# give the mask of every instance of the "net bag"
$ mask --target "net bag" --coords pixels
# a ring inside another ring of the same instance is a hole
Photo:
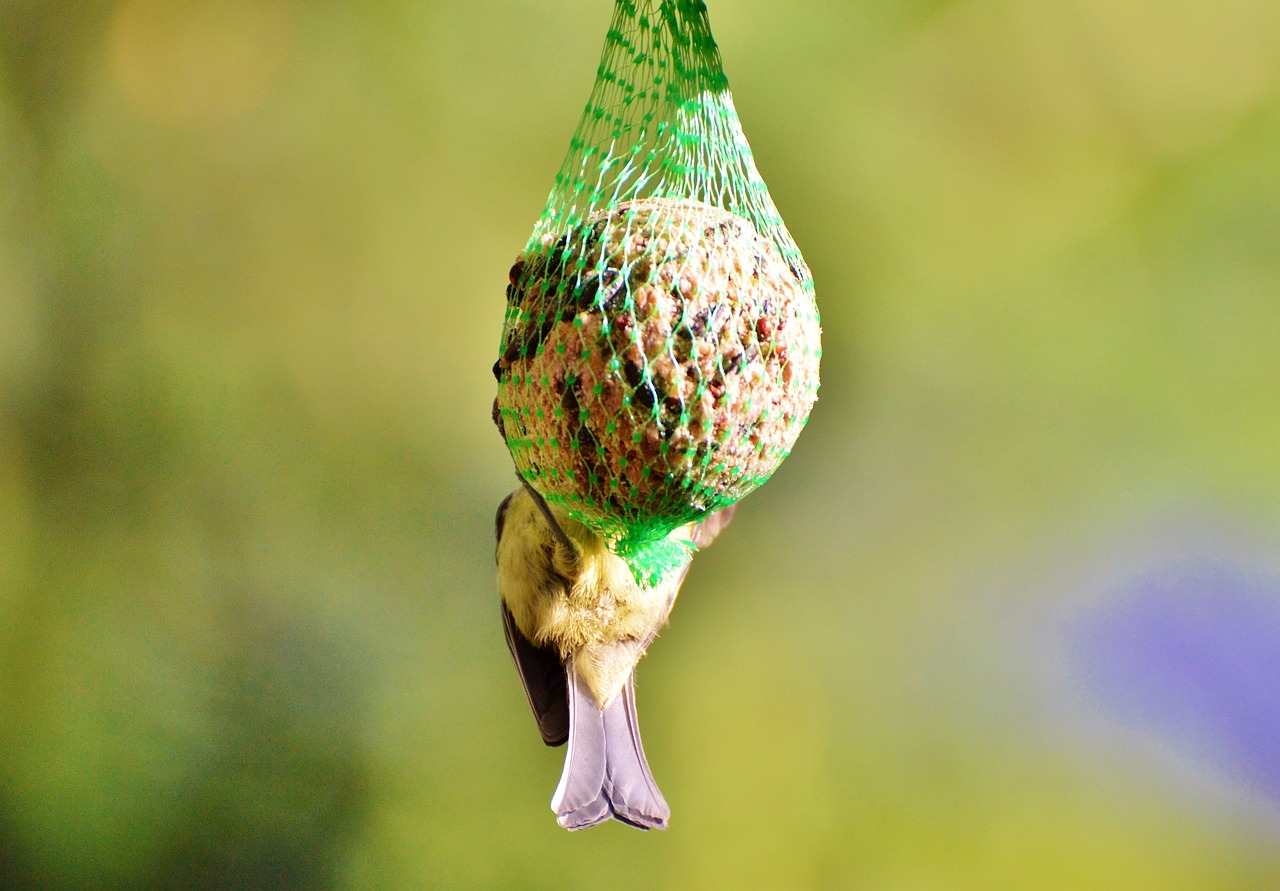
[[[605,539],[643,584],[653,584],[687,557],[688,545],[668,538],[673,529],[734,503],[767,480],[791,450],[816,399],[821,348],[812,277],[761,179],[737,116],[703,2],[699,0],[617,0],[592,93],[528,243],[511,270],[499,358],[493,369],[498,381],[495,417],[521,477],[546,499]]]

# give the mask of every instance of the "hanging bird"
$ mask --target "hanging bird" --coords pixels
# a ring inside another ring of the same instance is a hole
[[[551,803],[561,827],[572,830],[587,828],[612,818],[642,829],[666,829],[670,811],[653,778],[643,750],[636,716],[634,667],[669,616],[693,555],[650,588],[638,584],[627,564],[610,551],[606,541],[550,505],[526,483],[501,502],[496,518],[498,583],[508,644],[544,742],[552,747],[568,743],[564,770]],[[707,546],[730,521],[734,506],[711,514],[705,521],[677,528],[669,536],[698,548]]]

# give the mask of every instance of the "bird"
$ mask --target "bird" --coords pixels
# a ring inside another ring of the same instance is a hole
[[[524,480],[520,486],[502,501],[495,517],[498,588],[507,643],[543,741],[549,746],[567,745],[564,769],[550,804],[560,826],[570,830],[584,829],[612,819],[643,830],[666,829],[671,812],[651,773],[640,737],[635,700],[635,667],[669,616],[696,549],[708,546],[732,519],[736,505],[708,513],[700,523],[679,526],[667,537],[689,545],[684,561],[652,586],[638,583],[626,562],[611,551],[607,541],[547,501]]]

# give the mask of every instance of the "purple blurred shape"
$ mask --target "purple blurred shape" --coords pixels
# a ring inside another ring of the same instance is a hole
[[[1213,764],[1280,804],[1280,580],[1250,576],[1236,568],[1220,564],[1199,564],[1179,567],[1141,580],[1115,601],[1088,616],[1077,629],[1075,656],[1087,690],[1123,718],[1134,720],[1174,745]]]

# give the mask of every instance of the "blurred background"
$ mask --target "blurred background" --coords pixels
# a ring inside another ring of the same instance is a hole
[[[590,88],[612,5],[606,0],[398,0],[362,5],[321,0],[5,0],[0,5],[0,888],[510,888],[615,887],[950,889],[1277,889],[1280,880],[1280,7],[1271,0],[870,1],[710,2],[712,22],[759,167],[815,274],[826,334],[822,397],[791,458],[696,565],[669,628],[639,670],[640,706],[651,763],[675,814],[669,833],[645,835],[616,825],[568,836],[547,809],[563,756],[541,745],[502,640],[493,579],[493,509],[514,481],[509,457],[488,418],[507,271],[541,208]]]

